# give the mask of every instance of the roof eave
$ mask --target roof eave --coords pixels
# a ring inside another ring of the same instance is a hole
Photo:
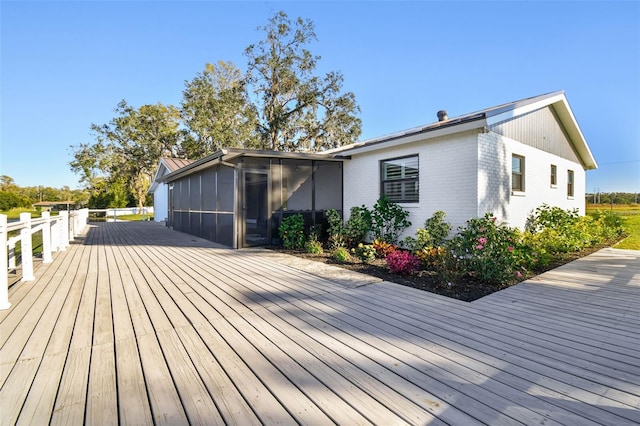
[[[484,115],[479,115],[471,119],[449,125],[432,128],[428,126],[418,131],[408,132],[402,135],[394,134],[385,139],[365,141],[361,145],[357,145],[353,148],[347,149],[335,154],[350,156],[393,147],[401,145],[454,134],[485,127],[487,124]]]
[[[553,108],[563,124],[576,150],[582,161],[585,170],[592,170],[598,167],[595,159],[585,139],[569,105],[564,96],[563,99],[553,104]]]

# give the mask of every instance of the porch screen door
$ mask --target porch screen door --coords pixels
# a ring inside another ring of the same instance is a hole
[[[265,171],[258,171],[244,170],[244,198],[243,203],[244,245],[249,246],[264,245],[268,243],[268,173]]]

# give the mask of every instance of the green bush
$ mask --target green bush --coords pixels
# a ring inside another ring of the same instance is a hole
[[[367,245],[360,243],[356,248],[352,249],[352,253],[363,263],[369,263],[376,259],[376,250],[373,245]]]
[[[343,220],[340,214],[334,209],[329,209],[327,212],[327,220],[329,225],[328,230],[328,240],[331,248],[335,250],[340,247],[344,247],[346,243],[347,239],[346,232]]]
[[[526,271],[522,263],[520,237],[517,229],[498,224],[493,214],[489,213],[482,218],[476,218],[468,220],[465,226],[460,228],[458,232],[450,242],[449,246],[458,260],[463,270],[484,283],[505,284],[521,279]]]
[[[397,245],[400,234],[412,224],[407,219],[410,213],[397,204],[389,200],[386,196],[381,196],[374,206],[372,214],[372,232],[374,239],[384,241],[390,244]]]
[[[304,232],[304,217],[299,213],[283,219],[279,229],[279,235],[283,242],[283,247],[287,249],[300,249],[304,247],[306,238]]]
[[[598,210],[590,215],[598,222],[600,229],[600,233],[605,241],[612,241],[618,239],[627,233],[625,225],[625,218],[618,213],[611,211],[602,211]]]
[[[418,252],[426,248],[437,247],[444,246],[447,238],[452,228],[451,224],[444,221],[446,214],[442,211],[436,211],[432,216],[425,221],[424,228],[419,228],[416,233],[416,238],[410,237],[406,237],[404,241],[405,247],[414,252]]]
[[[551,207],[545,204],[536,209],[528,218],[526,228],[527,234],[525,238],[526,243],[535,249],[545,253],[554,254],[566,253],[578,251],[617,239],[624,233],[624,229],[621,218],[612,213],[597,214],[586,216],[580,216],[576,210],[564,210],[558,207]]]
[[[368,234],[371,230],[372,224],[372,217],[371,212],[363,205],[360,207],[351,207],[350,214],[345,226],[345,233],[349,247],[355,247],[360,243],[366,240]]]
[[[319,254],[323,253],[323,249],[322,245],[319,240],[319,236],[321,232],[321,228],[320,225],[315,225],[311,227],[308,241],[305,244],[305,249],[307,253],[314,254]]]
[[[351,261],[351,256],[348,250],[344,247],[339,247],[337,248],[336,248],[333,254],[333,259],[340,263],[346,263],[350,261]]]

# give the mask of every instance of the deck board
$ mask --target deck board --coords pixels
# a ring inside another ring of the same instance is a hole
[[[607,249],[470,304],[402,286],[259,250],[233,250],[150,223],[105,223],[89,227],[85,235],[66,250],[55,254],[53,263],[39,265],[35,282],[14,284],[8,292],[12,307],[0,313],[0,424],[366,424],[547,424],[583,425],[640,423],[640,252]]]

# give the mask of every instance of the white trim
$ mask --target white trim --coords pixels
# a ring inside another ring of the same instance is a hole
[[[561,94],[548,98],[546,98],[536,102],[511,109],[499,114],[487,117],[487,125],[491,126],[492,125],[509,119],[529,113],[555,103],[558,102],[566,102],[566,99],[563,94]]]
[[[400,136],[395,139],[377,142],[377,139],[363,142],[363,146],[350,149],[340,152],[340,155],[355,155],[383,149],[386,149],[402,145],[449,135],[463,132],[479,128],[484,128],[487,120],[481,119],[470,122],[428,131],[411,134],[404,137]]]

